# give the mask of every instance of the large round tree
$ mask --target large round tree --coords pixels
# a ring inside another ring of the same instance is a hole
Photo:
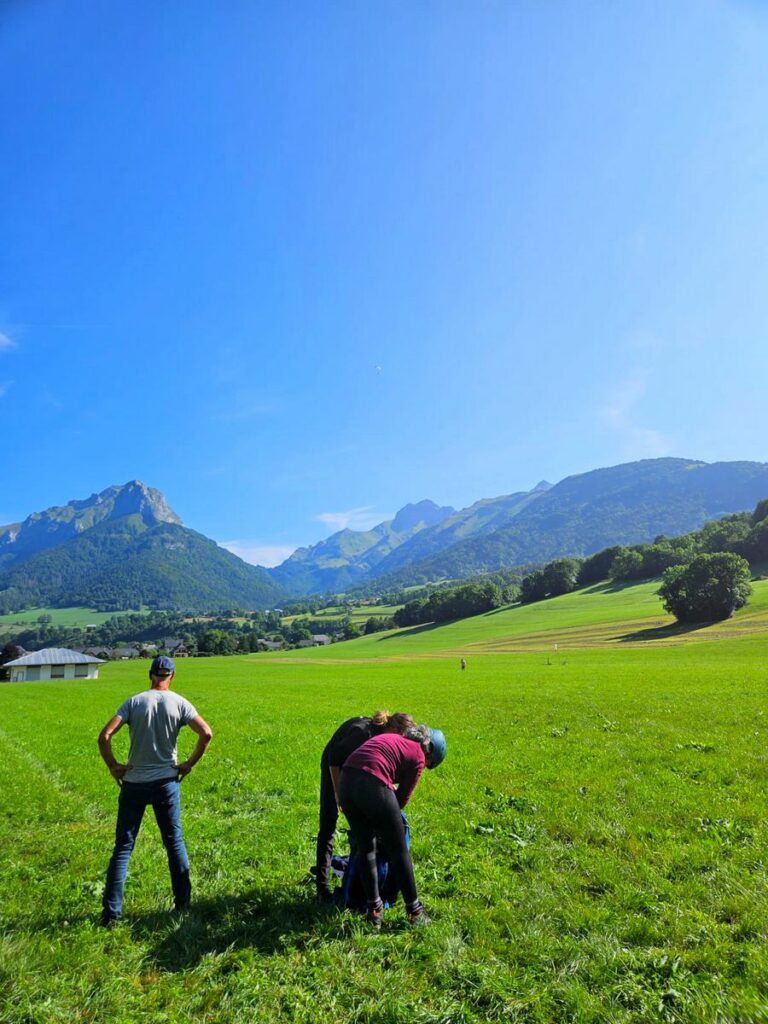
[[[751,592],[749,563],[743,558],[733,553],[700,554],[687,565],[671,567],[664,572],[662,584],[658,591],[668,612],[681,622],[704,622],[719,621],[730,617],[735,610],[745,605]]]

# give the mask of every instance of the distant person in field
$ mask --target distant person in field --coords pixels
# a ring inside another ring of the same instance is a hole
[[[320,818],[316,852],[316,881],[318,902],[332,903],[332,895],[329,883],[334,837],[338,819],[339,803],[338,785],[341,768],[348,756],[371,737],[384,732],[404,733],[415,724],[410,715],[399,713],[391,714],[382,710],[374,712],[373,716],[351,718],[340,725],[324,748],[321,759]]]
[[[211,728],[188,700],[169,690],[175,671],[174,662],[169,657],[159,656],[153,660],[149,672],[150,688],[127,699],[103,728],[98,738],[99,751],[111,774],[120,785],[115,844],[109,865],[102,903],[102,926],[109,927],[121,917],[124,887],[129,862],[146,808],[152,807],[167,854],[175,907],[180,912],[189,906],[191,895],[188,860],[181,829],[180,783],[204,754],[212,736]],[[177,764],[176,742],[179,731],[187,724],[197,736],[197,744],[188,760]],[[127,722],[130,734],[128,764],[118,763],[110,747],[112,738]]]
[[[460,660],[460,667],[463,672],[466,668],[466,660],[462,657]]]
[[[402,812],[409,800],[424,768],[434,768],[445,758],[446,742],[442,731],[416,724],[404,734],[384,733],[369,739],[347,758],[342,769],[338,786],[341,807],[349,823],[359,851],[361,877],[367,900],[367,920],[377,931],[382,926],[383,904],[379,894],[376,854],[377,836],[387,853],[391,869],[396,871],[405,902],[408,921],[414,925],[425,925],[431,922],[418,898],[412,862],[406,841]]]

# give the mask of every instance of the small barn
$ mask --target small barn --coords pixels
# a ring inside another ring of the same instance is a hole
[[[98,666],[103,663],[101,659],[72,650],[61,648],[49,648],[27,654],[4,665],[12,682],[43,681],[62,679],[98,679]]]

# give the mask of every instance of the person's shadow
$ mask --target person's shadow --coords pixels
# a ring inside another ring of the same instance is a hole
[[[322,934],[331,937],[363,925],[362,916],[341,913],[333,907],[318,906],[310,896],[287,895],[279,892],[253,890],[242,894],[195,900],[189,910],[176,916],[169,916],[167,911],[129,917],[127,921],[136,939],[154,947],[149,956],[160,969],[170,972],[182,971],[195,966],[207,953],[220,953],[228,949],[254,949],[264,954],[269,954],[288,946],[299,950]]]

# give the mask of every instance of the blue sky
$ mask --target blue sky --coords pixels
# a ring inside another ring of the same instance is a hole
[[[765,461],[765,388],[768,371],[768,17],[764,4],[745,0],[579,1],[308,3],[10,0],[0,8],[0,457],[5,470],[0,523],[137,477],[162,490],[186,524],[268,565],[343,526],[367,527],[424,496],[456,507],[597,467],[657,455]]]

